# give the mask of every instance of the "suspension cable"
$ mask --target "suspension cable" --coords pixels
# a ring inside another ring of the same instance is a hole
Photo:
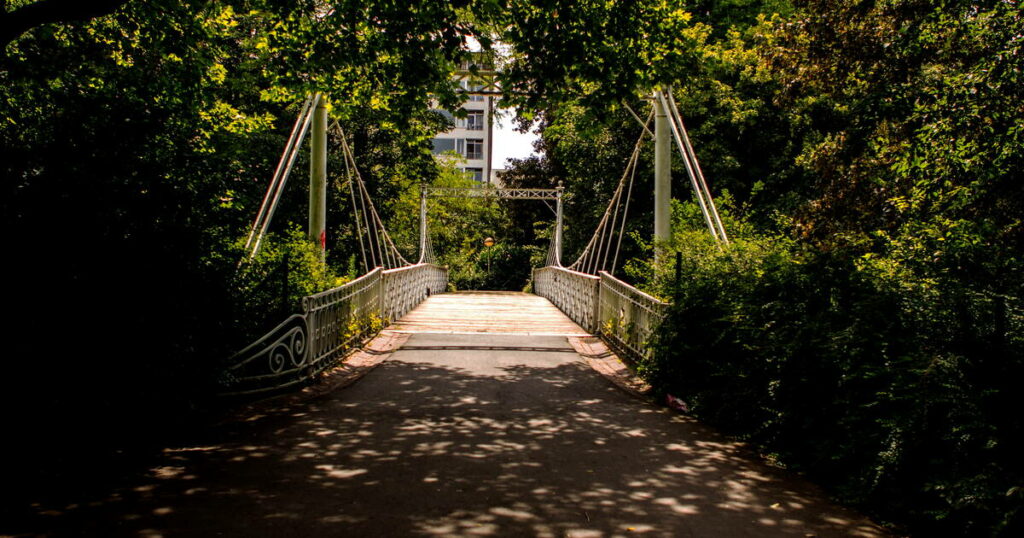
[[[369,273],[369,265],[367,259],[361,222],[361,218],[355,197],[355,192],[353,175],[347,155],[343,159],[348,187],[352,203],[353,213],[356,226],[357,238],[358,238],[362,262],[364,267],[364,273]],[[336,129],[340,140],[344,138],[344,133],[336,119],[332,127]]]
[[[313,111],[320,98],[320,94],[316,94],[310,98],[310,106],[305,108],[306,114],[303,120],[298,137],[291,146],[289,154],[283,173],[276,183],[272,183],[272,194],[268,191],[270,198],[269,209],[263,212],[262,219],[256,218],[262,221],[259,227],[249,254],[249,259],[254,258],[259,251],[279,202],[288,178],[298,156],[299,149],[308,132],[312,122]]]
[[[729,241],[709,188],[690,140],[682,118],[673,95],[670,90],[667,95],[674,120],[678,125],[682,140],[685,144],[685,151],[693,164],[702,188],[719,235],[724,243],[728,244]]]
[[[653,105],[646,122],[641,122],[644,129],[640,134],[636,142],[626,167],[604,213],[597,226],[593,235],[581,254],[574,263],[568,267],[573,270],[593,274],[608,267],[608,258],[611,253],[614,239],[616,225],[619,221],[618,212],[622,206],[622,196],[625,189],[627,180],[629,180],[629,199],[631,199],[632,186],[639,160],[639,156],[645,134],[651,133],[647,127],[654,116],[654,110]],[[627,200],[622,219],[622,227],[619,233],[619,239],[615,251],[616,260],[620,249],[625,222],[625,215],[628,210]]]
[[[700,186],[688,154],[685,149],[675,117],[670,111],[670,107],[663,91],[660,90],[655,92],[656,97],[663,109],[670,118],[669,124],[673,135],[683,156],[683,160],[700,208],[710,232],[715,239],[719,240],[718,234],[704,198],[704,194]]]
[[[380,252],[380,246],[377,240],[377,231],[375,226],[371,224],[371,217],[370,213],[366,208],[366,201],[363,194],[362,181],[352,155],[352,152],[346,138],[342,136],[342,146],[344,158],[353,171],[354,185],[359,186],[359,194],[358,199],[367,235],[367,242],[369,247],[371,260],[371,265],[375,267],[384,265],[382,260],[383,256],[377,256]]]
[[[250,229],[245,246],[246,250],[250,248],[255,237],[256,231],[261,225],[263,220],[266,216],[268,206],[273,194],[276,190],[286,163],[293,147],[295,143],[296,136],[304,122],[310,108],[310,103],[312,99],[312,95],[307,95],[305,99],[291,131],[281,157],[275,170],[273,177],[263,198],[255,219]]]
[[[623,215],[619,233],[619,236],[615,252],[612,263],[610,274],[615,274],[617,266],[617,262],[619,255],[624,235],[625,227],[627,221],[628,211],[631,199],[631,196],[638,166],[634,166],[631,175],[627,191],[627,196],[623,211]]]
[[[360,204],[363,208],[364,218],[367,222],[367,230],[372,232],[374,237],[370,239],[372,253],[372,245],[376,244],[378,257],[374,257],[375,266],[379,265],[389,269],[407,265],[411,265],[401,254],[396,247],[376,209],[365,183],[362,179],[355,161],[354,155],[346,140],[342,136],[342,145],[343,151],[354,173],[354,177],[360,193]]]

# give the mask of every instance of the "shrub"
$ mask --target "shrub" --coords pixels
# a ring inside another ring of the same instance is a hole
[[[272,233],[265,240],[260,251],[253,259],[244,261],[239,267],[231,284],[232,311],[236,331],[231,340],[237,346],[246,344],[265,333],[290,315],[300,311],[303,297],[342,285],[352,279],[348,275],[338,276],[321,258],[319,247],[309,239],[301,229],[295,226],[278,235]],[[238,248],[239,259],[245,257]]]
[[[539,248],[535,247],[516,245],[499,242],[493,246],[473,251],[463,251],[455,258],[449,260],[451,264],[451,282],[455,289],[472,289],[518,291],[522,290],[531,277],[532,267],[532,259]]]
[[[925,535],[1021,535],[1024,429],[1017,381],[1023,378],[1024,306],[1018,298],[994,295],[956,280],[919,280],[886,261],[842,252],[811,251],[783,238],[737,236],[732,245],[719,250],[693,223],[683,219],[669,249],[684,253],[678,282],[670,269],[654,269],[651,263],[633,265],[633,273],[647,277],[647,286],[673,298],[673,305],[653,344],[654,356],[640,364],[640,370],[657,389],[683,398],[696,416],[756,445],[786,466],[808,473],[846,501],[858,503],[885,520],[902,522]]]

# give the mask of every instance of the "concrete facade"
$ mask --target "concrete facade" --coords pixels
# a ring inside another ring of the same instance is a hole
[[[465,160],[459,164],[459,168],[471,174],[476,181],[483,184],[490,184],[494,177],[491,167],[491,159],[493,144],[493,115],[496,96],[485,90],[483,82],[473,82],[468,70],[469,66],[465,65],[463,70],[456,76],[460,85],[467,95],[467,100],[461,105],[467,116],[460,119],[448,111],[438,110],[454,123],[454,128],[444,133],[438,134],[433,140],[433,154],[440,156],[447,152],[454,152]]]

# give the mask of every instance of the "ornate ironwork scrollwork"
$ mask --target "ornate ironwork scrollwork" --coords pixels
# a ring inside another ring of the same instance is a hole
[[[238,395],[265,392],[304,382],[331,365],[343,352],[355,345],[381,321],[389,321],[403,315],[432,293],[443,292],[447,286],[447,268],[424,263],[386,271],[378,268],[363,276],[342,286],[302,298],[303,313],[293,315],[262,337],[231,357],[220,378],[225,394]]]

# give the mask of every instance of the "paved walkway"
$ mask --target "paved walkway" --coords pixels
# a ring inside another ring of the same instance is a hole
[[[581,336],[588,333],[565,316],[546,299],[535,295],[518,292],[487,291],[447,293],[431,297],[389,328],[394,331],[416,333],[473,333]]]
[[[305,536],[634,536],[877,536],[883,534],[863,517],[829,503],[813,485],[762,464],[740,447],[686,417],[650,405],[613,386],[578,355],[565,335],[531,335],[534,325],[526,323],[519,334],[452,334],[458,330],[384,335],[401,347],[356,383],[346,387],[278,400],[215,432],[202,442],[167,449],[148,470],[120,479],[119,486],[67,503],[37,505],[33,526],[20,529],[70,535]],[[461,297],[480,302],[482,295],[441,295],[421,307],[426,310]],[[408,332],[420,310],[396,326]]]

